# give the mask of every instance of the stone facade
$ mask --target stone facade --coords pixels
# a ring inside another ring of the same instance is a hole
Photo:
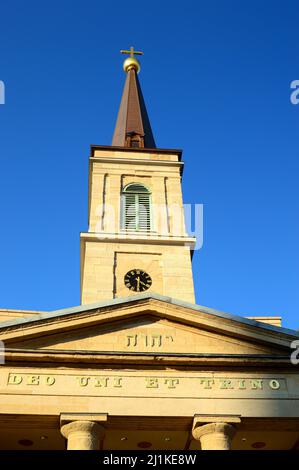
[[[290,363],[290,343],[299,339],[297,332],[150,293],[47,313],[37,314],[0,323],[0,338],[5,346],[5,360],[0,369],[0,418],[2,425],[0,449],[22,449],[26,445],[33,449],[138,449],[145,445],[152,449],[254,449],[259,447],[269,449],[291,449],[296,447],[299,437],[299,375],[296,367]]]

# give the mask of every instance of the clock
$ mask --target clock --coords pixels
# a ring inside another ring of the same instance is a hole
[[[126,287],[131,290],[137,292],[142,292],[150,288],[152,284],[152,280],[150,276],[144,271],[140,269],[133,269],[126,273],[124,277],[124,282]]]

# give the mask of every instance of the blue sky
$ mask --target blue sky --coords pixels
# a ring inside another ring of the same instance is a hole
[[[261,0],[171,1],[108,2],[91,0],[11,1],[1,2],[0,57],[0,78],[6,85],[6,104],[0,106],[0,208],[1,212],[0,251],[0,306],[6,308],[50,310],[79,304],[79,231],[87,231],[87,188],[89,144],[110,144],[125,77],[119,50],[133,46],[144,51],[140,78],[157,145],[163,148],[182,148],[185,165],[183,187],[185,203],[204,203],[204,247],[194,255],[193,264],[197,303],[240,315],[282,315],[284,327],[299,328],[299,249],[298,149],[299,107],[290,103],[290,81],[299,79],[298,46],[299,5],[296,1]]]

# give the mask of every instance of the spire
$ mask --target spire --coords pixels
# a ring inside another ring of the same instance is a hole
[[[142,52],[136,51],[131,47],[129,51],[123,49],[120,53],[131,54],[124,62],[124,69],[127,75],[119,110],[112,142],[112,146],[133,147],[156,148],[155,142],[142,93],[137,74],[140,70],[140,65],[134,54],[142,55]]]

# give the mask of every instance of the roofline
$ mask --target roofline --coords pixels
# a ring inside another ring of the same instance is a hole
[[[263,323],[255,320],[251,320],[247,318],[206,307],[165,296],[155,293],[146,293],[132,296],[119,298],[83,305],[57,310],[35,315],[25,318],[20,318],[10,321],[0,322],[0,329],[38,321],[45,319],[49,319],[61,316],[65,316],[80,312],[119,305],[128,303],[132,303],[149,299],[156,300],[183,307],[209,314],[222,318],[235,321],[251,326],[260,328],[270,332],[274,332],[299,338],[299,331]]]

